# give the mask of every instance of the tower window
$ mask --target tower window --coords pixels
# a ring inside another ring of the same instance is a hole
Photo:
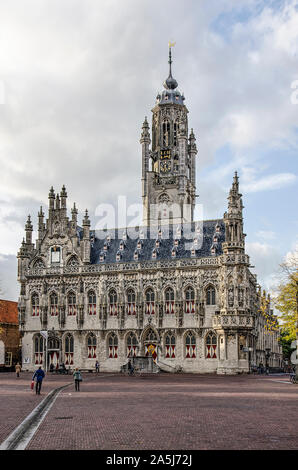
[[[168,147],[170,143],[170,123],[167,121],[166,120],[163,124],[163,145],[164,147]]]
[[[177,138],[178,124],[176,123],[174,123],[174,135],[173,133],[174,140],[173,142],[174,146],[177,146]]]

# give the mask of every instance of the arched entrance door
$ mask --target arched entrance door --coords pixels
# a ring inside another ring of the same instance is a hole
[[[154,332],[152,328],[150,328],[147,332],[144,337],[144,344],[145,356],[148,357],[152,356],[152,357],[155,363],[157,359],[157,342],[158,342],[156,333]]]
[[[48,351],[47,355],[48,363],[48,368],[51,369],[51,368],[55,370],[59,368],[60,347],[60,342],[58,338],[54,337],[49,337],[48,340],[48,346],[47,351]]]

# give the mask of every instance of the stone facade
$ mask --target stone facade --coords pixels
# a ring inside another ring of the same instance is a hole
[[[177,82],[172,76],[170,55],[170,74],[153,110],[152,131],[152,149],[148,121],[144,122],[141,134],[144,223],[142,227],[103,232],[91,230],[87,211],[80,227],[78,223],[76,206],[71,211],[71,219],[67,214],[67,194],[64,185],[59,195],[51,188],[49,195],[49,207],[47,220],[41,207],[38,217],[38,237],[34,245],[32,241],[33,228],[29,215],[25,228],[26,235],[18,254],[18,277],[21,287],[19,302],[19,320],[22,337],[23,367],[31,370],[41,364],[48,367],[51,363],[56,367],[62,360],[69,368],[93,369],[97,359],[102,371],[119,371],[131,356],[151,356],[160,368],[169,371],[228,374],[249,371],[250,362],[256,362],[256,346],[258,335],[259,300],[256,277],[250,271],[243,230],[242,198],[236,172],[228,199],[228,208],[223,218],[196,223],[193,219],[195,200],[195,160],[197,152],[193,131],[188,135],[187,111],[183,97],[177,89]],[[47,344],[40,331],[46,332],[48,336]]]

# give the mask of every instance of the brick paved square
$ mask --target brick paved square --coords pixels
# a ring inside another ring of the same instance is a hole
[[[164,374],[132,377],[116,374],[84,374],[80,392],[75,392],[73,383],[61,392],[26,449],[89,450],[111,449],[120,450],[146,450],[243,449],[297,449],[298,437],[296,418],[298,410],[298,388],[288,382],[288,376],[275,376],[263,377],[242,375],[236,376],[196,375],[186,374],[180,375]],[[13,401],[19,403],[19,389],[11,385],[9,398],[2,393],[3,400],[13,409]],[[48,386],[55,386],[55,382],[66,383],[70,378],[59,377],[49,379]],[[30,400],[27,408],[33,407]],[[2,404],[2,411],[6,408]]]

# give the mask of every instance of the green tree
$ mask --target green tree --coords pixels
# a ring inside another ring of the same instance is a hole
[[[286,261],[281,265],[283,276],[283,281],[280,285],[277,291],[277,295],[275,302],[276,307],[281,313],[283,340],[287,348],[291,346],[292,341],[296,340],[298,346],[298,250],[289,256],[288,254]],[[297,369],[296,374],[298,379],[298,371]]]
[[[292,341],[296,339],[298,331],[297,327],[298,315],[297,311],[298,307],[297,303],[298,301],[298,270],[288,277],[288,281],[284,284],[281,284],[278,289],[276,300],[276,308],[281,312],[282,326],[282,330],[285,335],[285,339]]]

